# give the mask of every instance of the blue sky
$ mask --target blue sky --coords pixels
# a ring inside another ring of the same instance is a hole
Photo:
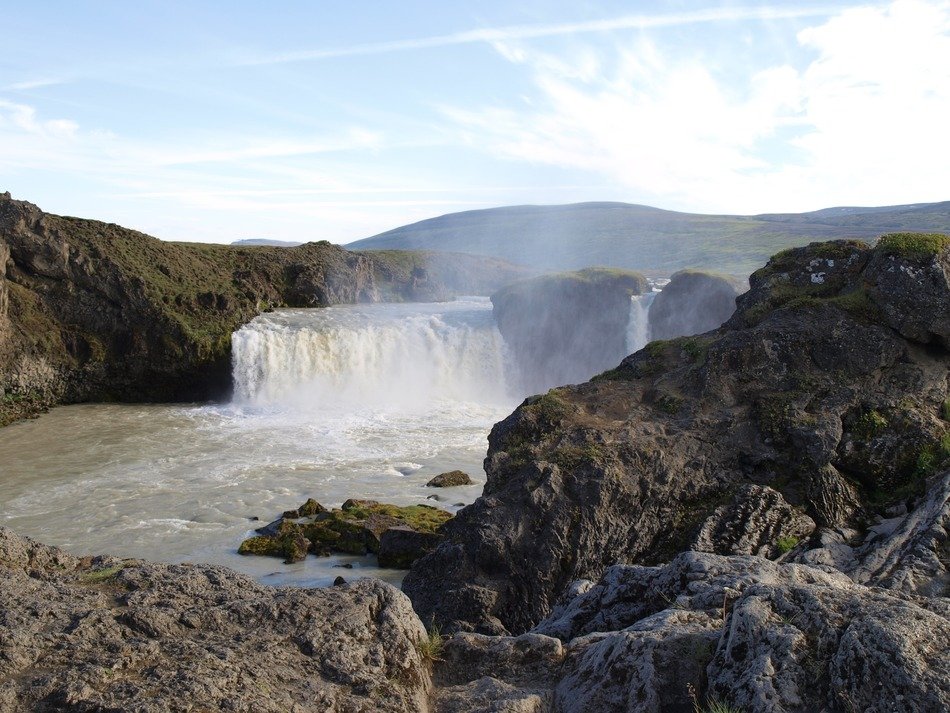
[[[802,211],[835,205],[874,205],[950,200],[950,1],[918,0],[873,3],[545,2],[284,2],[270,6],[246,2],[4,2],[4,44],[0,52],[0,187],[49,211],[117,222],[168,239],[228,242],[246,237],[347,242],[416,220],[454,211],[510,204],[618,200],[696,212]]]

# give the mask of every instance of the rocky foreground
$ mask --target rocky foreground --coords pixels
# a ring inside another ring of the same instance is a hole
[[[441,545],[413,565],[401,593],[381,582],[363,581],[323,590],[272,589],[222,568],[74,557],[0,529],[0,709],[106,711],[221,710],[507,712],[637,711],[682,713],[943,712],[950,707],[950,239],[944,236],[890,235],[872,249],[858,242],[818,244],[777,255],[757,274],[727,325],[705,335],[654,343],[594,380],[529,399],[491,433],[484,495],[440,528]]]
[[[222,567],[158,564],[110,558],[78,558],[0,529],[0,711],[433,711],[437,712],[732,711],[764,712],[945,711],[950,707],[950,599],[946,598],[950,470],[931,479],[927,494],[910,513],[881,522],[854,548],[830,534],[807,552],[812,563],[687,551],[660,566],[618,564],[607,568],[600,580],[573,582],[548,616],[523,635],[501,636],[459,632],[442,643],[426,631],[406,596],[386,583],[368,579],[328,589],[273,589]],[[844,572],[825,562],[843,563]]]

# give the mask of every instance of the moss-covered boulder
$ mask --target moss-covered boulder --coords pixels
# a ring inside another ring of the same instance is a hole
[[[407,567],[416,559],[434,548],[441,539],[440,527],[453,516],[444,510],[426,505],[399,506],[368,500],[347,500],[340,509],[328,510],[314,500],[310,499],[298,509],[285,512],[281,518],[257,530],[258,535],[244,540],[238,550],[239,554],[282,557],[289,563],[302,560],[308,552],[320,556],[326,556],[333,552],[356,555],[380,554],[382,566]],[[380,547],[390,529],[400,529],[399,537],[393,537],[390,549]],[[418,536],[407,536],[406,531],[413,533]]]

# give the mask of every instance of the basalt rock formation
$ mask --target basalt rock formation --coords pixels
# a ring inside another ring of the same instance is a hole
[[[950,455],[950,237],[930,235],[895,235],[883,237],[873,249],[860,242],[820,243],[779,254],[751,277],[751,290],[739,299],[737,312],[721,329],[698,336],[654,343],[588,383],[556,389],[528,400],[490,432],[485,493],[444,527],[445,542],[414,565],[403,585],[424,621],[452,630],[502,634],[526,632],[549,615],[562,593],[577,579],[597,580],[614,563],[659,565],[692,546],[725,555],[756,554],[772,557],[811,551],[818,562],[841,561],[876,521],[919,507],[927,481]],[[932,554],[917,558],[934,570],[946,572],[946,539]],[[922,577],[905,575],[883,555],[880,569],[901,582]],[[942,588],[931,579],[917,588]]]
[[[466,256],[400,252],[354,253],[322,241],[293,248],[230,246],[165,242],[113,224],[52,215],[0,193],[0,426],[53,404],[92,400],[199,400],[223,395],[230,386],[230,333],[262,311],[280,305],[306,307],[370,301],[444,299],[456,293],[489,293],[525,272],[500,261]]]
[[[590,268],[581,271],[546,275],[514,283],[492,295],[493,312],[496,323],[515,359],[524,393],[548,388],[554,385],[584,380],[616,363],[627,354],[626,336],[631,296],[643,293],[649,287],[646,278],[637,272],[601,268]]]
[[[649,311],[649,329],[651,338],[655,340],[700,334],[717,328],[730,318],[735,311],[736,299],[747,288],[742,282],[729,276],[696,270],[682,270],[672,275],[670,281],[654,299]]]

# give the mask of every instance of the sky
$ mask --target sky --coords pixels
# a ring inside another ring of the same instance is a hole
[[[798,212],[838,205],[884,205],[950,200],[950,0],[903,0],[863,3],[622,2],[586,0],[336,2],[230,2],[0,0],[5,25],[0,53],[0,189],[52,212],[115,222],[165,239],[222,242],[251,238],[345,243],[426,218],[457,211],[516,204],[554,204],[598,200],[638,203],[691,212],[722,213]]]

